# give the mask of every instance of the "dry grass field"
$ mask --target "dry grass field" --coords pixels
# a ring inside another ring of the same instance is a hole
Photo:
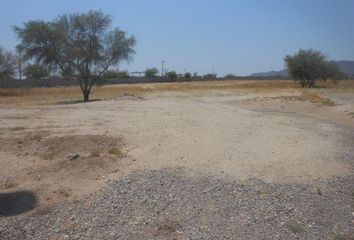
[[[229,188],[232,181],[251,188],[252,201],[256,201],[258,193],[269,188],[279,195],[269,195],[269,200],[290,193],[289,199],[303,198],[303,207],[300,201],[284,203],[288,208],[293,203],[304,216],[296,215],[272,218],[277,236],[273,239],[311,239],[317,237],[321,239],[349,239],[354,222],[354,173],[354,81],[341,82],[336,85],[329,83],[320,83],[318,88],[304,90],[292,81],[217,81],[153,84],[114,85],[94,88],[91,102],[82,104],[80,89],[75,87],[21,89],[0,89],[0,190],[2,194],[21,191],[33,193],[37,201],[30,206],[29,211],[19,215],[3,209],[6,204],[0,200],[0,225],[9,226],[15,221],[35,221],[32,216],[48,217],[52,214],[67,214],[65,210],[54,210],[58,204],[82,204],[94,204],[96,197],[114,181],[127,187],[127,183],[138,184],[137,176],[146,172],[182,169],[184,174],[177,173],[175,186],[183,196],[189,195],[187,183],[197,181],[192,187],[205,186],[205,190],[195,189],[193,191],[207,196],[198,200],[206,212],[212,209],[213,219],[218,219],[217,209],[222,207],[216,201],[224,202],[230,192],[212,195]],[[137,216],[138,212],[123,224],[129,231],[131,222],[140,231],[121,234],[137,239],[149,236],[153,239],[186,239],[188,226],[196,219],[207,225],[213,222],[208,217],[198,218],[199,214],[183,215],[179,221],[158,227],[144,224],[144,214],[156,214],[152,207]],[[139,200],[133,210],[145,205],[139,202],[150,198],[138,195],[129,195],[133,201]],[[260,210],[274,203],[270,201],[255,202],[254,208]],[[62,230],[42,238],[64,239]],[[121,194],[147,194],[143,192],[123,189]],[[157,201],[155,207],[161,206],[166,196],[164,192]],[[176,176],[164,173],[154,180],[163,185],[163,176]],[[197,199],[192,198],[185,204],[176,200],[183,207]],[[335,207],[327,204],[336,204],[337,212],[325,209]],[[208,179],[210,186],[199,182],[204,178]],[[178,188],[178,182],[184,182],[186,188]],[[0,228],[0,236],[6,236],[6,230]],[[159,217],[152,221],[164,221],[163,214]],[[146,185],[156,186],[143,177]],[[333,216],[325,223],[320,222],[329,216]],[[230,212],[238,213],[236,208],[225,211]],[[239,224],[246,224],[240,216]],[[289,189],[307,189],[297,192]],[[214,198],[213,202],[209,202],[208,196]],[[241,236],[250,236],[252,231]],[[255,180],[263,182],[260,186]],[[39,230],[32,233],[41,234]]]
[[[261,81],[257,80],[238,81],[232,81],[227,81],[188,82],[176,83],[148,84],[136,84],[112,85],[93,88],[92,99],[105,99],[125,95],[145,96],[154,92],[160,92],[173,91],[182,92],[184,91],[197,93],[199,92],[204,93],[210,90],[222,90],[231,91],[235,90],[270,91],[278,89],[298,89],[300,85],[292,81],[276,80]],[[80,101],[82,97],[81,90],[76,86],[71,87],[43,88],[19,89],[0,89],[0,103],[2,106],[11,105],[19,105],[23,106],[28,105],[37,105],[61,103],[73,101]],[[351,80],[337,84],[334,84],[330,82],[317,84],[321,88],[330,88],[336,90],[348,92],[352,92],[354,88],[354,84]]]

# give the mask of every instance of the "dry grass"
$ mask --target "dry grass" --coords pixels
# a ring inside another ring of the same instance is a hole
[[[58,191],[58,195],[63,197],[67,198],[71,196],[71,189],[59,189]]]
[[[277,89],[290,89],[299,88],[299,84],[293,81],[279,80],[231,80],[223,81],[218,81],[188,82],[166,83],[144,84],[132,84],[110,85],[99,87],[95,87],[92,92],[91,99],[105,99],[115,97],[131,95],[132,96],[143,97],[152,93],[157,92],[173,91],[180,92],[192,92],[201,93],[214,90],[225,90],[229,91],[238,90],[261,91],[271,91]],[[0,89],[0,105],[21,105],[19,106],[33,105],[50,104],[79,102],[82,98],[81,92],[78,86],[73,86],[71,87],[43,88],[17,89]],[[343,91],[354,91],[354,81],[343,81],[336,85],[329,82],[322,82],[318,83],[318,87],[334,88]]]
[[[158,84],[154,86],[154,90],[161,91],[180,91],[203,90],[221,90],[244,89],[269,89],[290,88],[295,88],[299,86],[293,81],[275,80],[269,80],[265,81],[255,80],[236,80],[238,81],[229,80],[223,81],[221,80],[219,81],[190,82],[172,83],[166,83]]]
[[[175,91],[181,92],[186,91],[197,91],[220,90],[245,89],[262,89],[285,88],[292,88],[297,87],[297,84],[292,81],[280,81],[276,80],[264,81],[256,81],[249,80],[245,81],[216,81],[169,83],[143,84],[132,84],[112,85],[100,87],[95,87],[92,92],[91,99],[105,99],[113,97],[132,95],[133,96],[143,97],[154,92]],[[64,101],[68,103],[73,102],[81,101],[82,97],[80,89],[76,85],[71,87],[43,88],[15,89],[0,89],[0,105],[18,105],[23,106],[30,105],[53,104],[59,103]]]
[[[6,190],[18,187],[18,184],[13,180],[7,180],[4,185],[4,189]]]
[[[333,100],[321,96],[316,92],[305,90],[298,96],[283,96],[271,97],[268,99],[272,99],[284,101],[308,101],[313,103],[317,103],[323,105],[331,106],[335,106],[336,104]]]
[[[75,86],[70,87],[44,88],[15,89],[0,89],[0,105],[18,105],[22,106],[31,105],[54,104],[59,103],[64,101],[68,102],[72,101],[73,102],[82,100],[82,94],[80,88]],[[111,86],[97,87],[92,90],[91,99],[109,98],[112,97],[120,96],[127,93],[136,95],[140,96],[147,92],[143,86],[135,85],[125,85],[123,86],[113,85]]]
[[[13,127],[9,130],[16,131],[22,131],[26,130],[26,128],[21,126],[16,126],[18,127]]]
[[[337,104],[332,100],[328,98],[326,98],[321,96],[317,93],[316,92],[304,91],[301,95],[297,97],[299,101],[309,101],[313,103],[319,103],[323,105],[334,106]]]
[[[346,90],[353,91],[354,89],[354,81],[352,80],[344,80],[336,83],[332,81],[317,81],[316,84],[316,88],[329,88],[333,89]]]
[[[120,149],[116,148],[111,148],[113,149],[109,149],[108,152],[110,155],[113,155],[119,158],[120,158],[124,157],[124,155],[122,151]]]

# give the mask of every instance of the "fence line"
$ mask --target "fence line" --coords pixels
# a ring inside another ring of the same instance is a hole
[[[97,84],[103,84],[107,85],[112,84],[124,84],[147,83],[164,83],[175,82],[198,81],[225,80],[290,80],[286,77],[244,77],[222,78],[212,78],[204,79],[201,77],[187,79],[187,78],[172,79],[159,77],[152,78],[138,77],[130,77],[128,78],[124,78],[104,80],[100,80]],[[0,81],[0,88],[20,88],[43,87],[51,87],[70,86],[74,86],[78,85],[78,81],[75,79],[27,79],[23,80],[13,79],[4,79]]]

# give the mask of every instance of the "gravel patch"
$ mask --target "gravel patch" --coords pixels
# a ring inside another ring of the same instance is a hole
[[[192,172],[180,168],[138,172],[129,175],[118,181],[109,181],[106,187],[96,194],[89,196],[84,200],[76,202],[65,202],[50,208],[38,209],[22,215],[0,218],[0,239],[354,239],[354,177],[336,178],[331,180],[314,182],[307,184],[270,184],[257,179],[241,181]]]

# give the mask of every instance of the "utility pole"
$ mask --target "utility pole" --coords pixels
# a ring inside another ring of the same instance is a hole
[[[22,80],[22,75],[21,60],[21,49],[19,49],[18,51],[19,57],[18,55],[19,67],[19,79]]]
[[[161,73],[161,77],[164,77],[164,66],[165,62],[166,61],[162,60],[162,66]]]

